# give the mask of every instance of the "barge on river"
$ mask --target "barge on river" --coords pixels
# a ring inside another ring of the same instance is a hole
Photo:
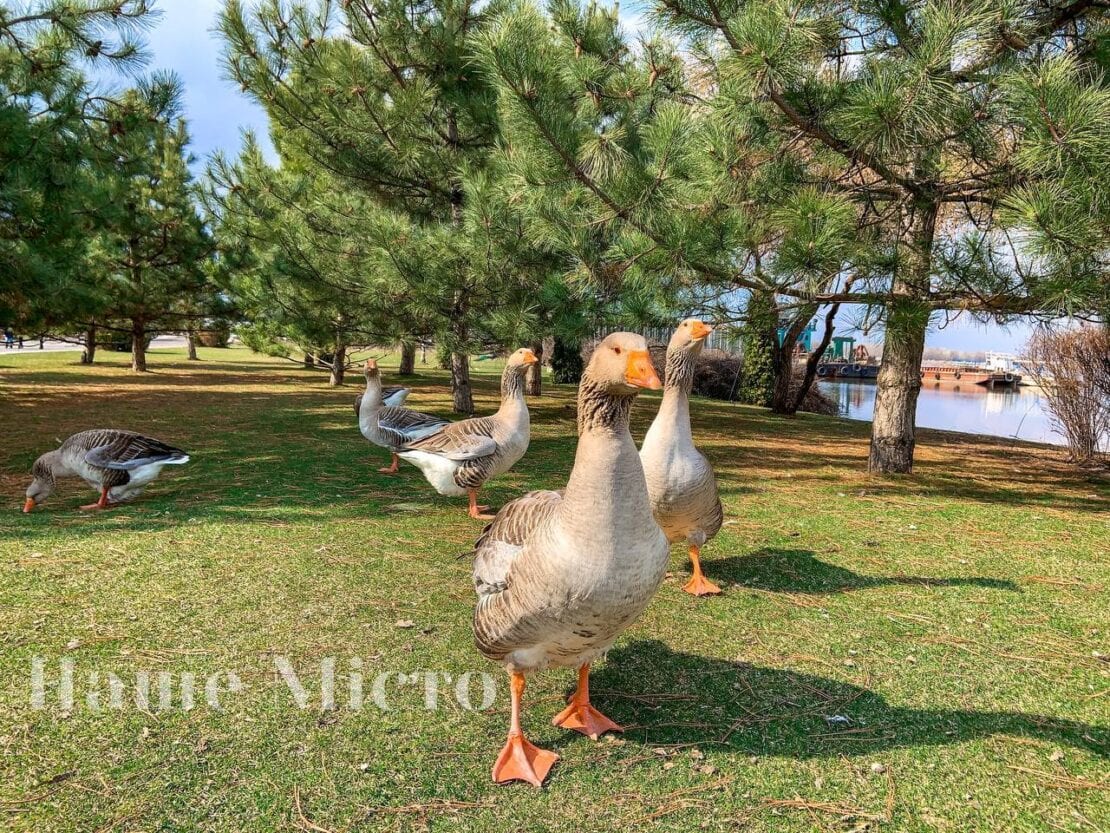
[[[988,387],[1017,387],[1021,382],[1023,376],[1013,371],[979,366],[945,362],[943,363],[922,363],[921,376],[923,384],[937,386],[941,385],[954,386],[978,385]]]

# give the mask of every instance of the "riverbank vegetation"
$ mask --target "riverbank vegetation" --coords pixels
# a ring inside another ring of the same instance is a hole
[[[408,830],[611,829],[799,831],[1086,831],[1110,827],[1106,781],[1110,720],[1105,631],[1110,568],[1105,549],[1110,490],[1065,466],[1055,448],[921,430],[913,479],[866,475],[867,425],[805,414],[786,422],[762,409],[695,399],[694,432],[718,473],[727,524],[704,554],[706,571],[726,592],[697,600],[680,591],[689,567],[676,547],[670,575],[645,615],[594,672],[594,698],[627,732],[595,743],[547,725],[574,682],[568,673],[541,673],[530,683],[526,727],[563,758],[544,791],[490,784],[491,753],[502,740],[509,699],[501,671],[478,658],[469,635],[473,596],[465,553],[479,530],[451,499],[435,497],[414,468],[392,478],[377,473],[383,452],[362,440],[351,412],[351,389],[330,389],[326,376],[246,351],[201,349],[199,365],[179,351],[151,350],[147,374],[132,375],[126,355],[106,353],[91,368],[62,353],[0,359],[0,383],[11,430],[0,453],[0,808],[6,829]],[[162,478],[135,504],[95,515],[76,511],[91,493],[69,481],[39,512],[19,514],[30,463],[59,438],[97,424],[137,429],[184,447],[194,460]],[[492,504],[565,481],[575,444],[574,386],[546,386],[533,408],[533,445],[522,463],[487,490]],[[372,704],[372,682],[379,673],[492,672],[498,694],[488,711],[467,711],[447,689],[436,711],[426,711],[424,685],[387,682],[387,712]],[[449,373],[418,364],[410,404],[447,416],[453,404]],[[175,707],[136,706],[129,695],[141,671],[172,675]],[[485,414],[496,406],[498,364],[474,364],[475,408]],[[92,687],[109,701],[109,671],[129,686],[126,705],[94,712],[84,698]],[[205,705],[202,686],[210,674],[235,671],[243,689],[231,694],[220,676],[222,711]],[[321,661],[336,657],[337,710],[320,708]],[[348,679],[355,656],[363,662],[367,706],[349,709]],[[74,660],[76,703],[59,707],[59,662]],[[309,698],[300,710],[274,658],[289,658]],[[185,672],[197,675],[197,708],[180,711],[176,688]],[[31,708],[32,661],[44,659],[45,709]],[[641,438],[657,402],[646,394],[634,409],[633,430]],[[383,358],[389,382],[398,364]]]

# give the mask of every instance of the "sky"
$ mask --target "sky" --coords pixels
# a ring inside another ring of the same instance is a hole
[[[219,38],[212,32],[222,0],[161,0],[156,5],[162,16],[147,38],[152,58],[150,69],[174,70],[181,78],[185,89],[185,106],[199,171],[213,153],[221,150],[232,156],[238,154],[244,130],[253,130],[269,149],[266,115],[260,107],[241,93],[237,85],[225,78],[220,59],[221,47]],[[981,325],[965,317],[945,324],[942,319],[936,319],[927,336],[927,346],[972,351],[1020,352],[1032,333],[1032,326],[1022,323],[1004,327],[992,324]],[[634,31],[643,26],[637,12],[621,11],[627,29]],[[874,341],[878,337],[873,333],[860,339]]]

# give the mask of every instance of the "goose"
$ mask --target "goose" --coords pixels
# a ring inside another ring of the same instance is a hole
[[[712,328],[695,318],[682,321],[668,344],[663,400],[659,410],[644,439],[640,453],[655,518],[671,543],[686,541],[694,573],[683,590],[697,596],[721,593],[720,588],[704,577],[700,562],[700,550],[722,527],[723,513],[712,466],[693,443],[690,420],[689,397],[697,358]]]
[[[503,372],[501,382],[501,405],[496,413],[487,417],[473,418],[447,424],[432,432],[406,443],[397,450],[398,456],[421,469],[427,480],[439,494],[449,496],[469,495],[469,516],[478,519],[492,519],[488,506],[478,506],[477,490],[490,479],[507,471],[523,456],[529,446],[530,430],[529,414],[524,395],[524,374],[529,366],[537,363],[538,359],[530,349],[523,348],[510,355]]]
[[[54,492],[57,477],[80,477],[101,494],[98,502],[80,507],[84,510],[102,510],[136,498],[147,485],[156,479],[165,465],[182,465],[191,459],[185,452],[155,439],[133,432],[115,429],[96,429],[73,434],[60,447],[39,457],[32,466],[33,480],[26,492],[25,513],[30,512]]]
[[[360,431],[367,440],[391,451],[391,466],[379,468],[379,473],[394,474],[399,470],[399,459],[395,450],[404,443],[418,439],[447,425],[448,421],[442,418],[400,407],[399,403],[404,401],[409,393],[408,389],[393,387],[383,389],[379,367],[374,359],[368,359],[365,364],[366,390],[356,403]],[[399,404],[390,405],[391,399]],[[394,392],[391,396],[387,395],[388,390]]]
[[[664,578],[670,556],[667,540],[653,519],[642,466],[629,429],[630,410],[638,390],[661,388],[643,338],[632,333],[613,333],[599,343],[583,375],[578,394],[578,444],[572,471],[564,491],[534,491],[506,505],[475,543],[473,579],[478,598],[473,621],[476,648],[487,658],[502,665],[510,675],[511,711],[509,734],[491,772],[498,784],[519,779],[540,787],[558,756],[529,743],[519,722],[526,675],[549,666],[578,668],[578,688],[552,724],[580,732],[595,740],[605,731],[621,731],[621,727],[593,707],[588,696],[590,663],[609,649],[621,633],[640,615]]]
[[[382,405],[389,407],[401,407],[404,403],[411,391],[407,388],[402,386],[381,386],[381,397]],[[362,404],[366,394],[356,395],[353,405],[356,416],[360,415]]]

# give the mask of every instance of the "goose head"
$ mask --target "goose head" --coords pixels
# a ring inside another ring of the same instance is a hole
[[[701,350],[707,337],[713,332],[714,328],[695,318],[688,318],[681,322],[672,337],[668,345],[668,352],[675,351],[682,351],[697,355]]]
[[[539,360],[533,351],[527,348],[521,348],[512,353],[507,360],[507,367],[522,373],[530,366],[537,364]]]
[[[368,380],[374,378],[380,377],[380,370],[375,359],[367,359],[365,363],[364,370],[365,375]]]
[[[33,479],[26,491],[25,496],[24,513],[29,513],[39,504],[45,501],[55,490],[55,476],[51,462],[53,451],[37,459],[32,468]]]
[[[587,367],[587,372],[592,380],[614,396],[633,396],[641,389],[659,390],[662,385],[653,365],[646,340],[642,336],[626,332],[617,332],[609,335],[598,344]]]

